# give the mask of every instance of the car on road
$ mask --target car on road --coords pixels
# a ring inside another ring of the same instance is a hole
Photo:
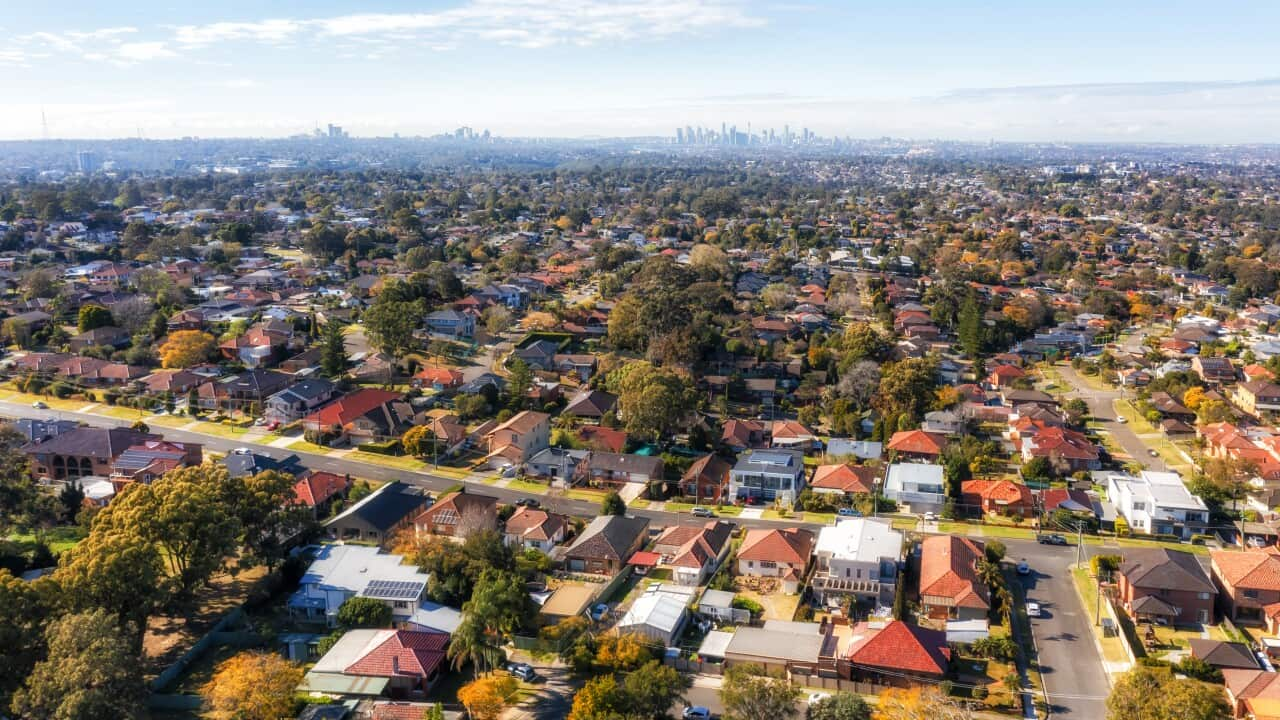
[[[540,501],[534,498],[529,497],[525,497],[516,501],[516,506],[521,507],[528,507],[534,509],[540,507]]]
[[[1018,575],[1026,576],[1030,574],[1030,568],[1028,563],[1024,559],[1016,564],[1016,571]]]
[[[1115,423],[1124,425],[1128,423],[1127,417],[1121,416],[1117,416]]]
[[[713,717],[710,711],[706,706],[686,706],[683,710],[681,716],[683,720],[709,720]]]
[[[691,514],[696,517],[710,518],[715,516],[715,513],[709,508],[698,506],[696,506],[691,509]]]
[[[530,665],[526,663],[507,663],[505,667],[509,674],[525,682],[533,682],[537,677],[535,669]]]
[[[925,522],[936,522],[937,518],[936,514],[932,512],[925,512],[922,517]]]
[[[607,617],[609,612],[609,606],[604,603],[598,603],[591,608],[590,613],[591,620],[599,622]]]
[[[1042,534],[1037,536],[1037,542],[1041,544],[1064,546],[1069,545],[1065,537],[1059,534]]]
[[[1026,610],[1028,617],[1035,618],[1041,617],[1042,612],[1039,603],[1029,601],[1026,604]]]
[[[252,450],[247,447],[237,447],[232,450],[231,453],[237,455],[252,455]]]
[[[826,699],[831,697],[830,693],[814,691],[810,693],[807,698],[807,705],[813,705]]]
[[[31,406],[36,409],[46,409],[49,407],[45,402],[41,401],[34,401]]]
[[[1159,456],[1158,452],[1154,449],[1149,449],[1148,451],[1148,455],[1154,458]]]
[[[862,513],[854,508],[843,507],[838,509],[837,515],[841,517],[862,517]]]

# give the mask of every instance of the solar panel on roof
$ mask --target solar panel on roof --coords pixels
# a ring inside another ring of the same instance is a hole
[[[406,581],[371,580],[361,594],[366,597],[381,599],[404,600],[416,599],[422,592],[425,586],[423,583]]]

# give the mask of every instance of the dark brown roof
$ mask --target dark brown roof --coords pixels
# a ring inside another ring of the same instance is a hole
[[[1191,553],[1163,548],[1143,548],[1124,551],[1125,560],[1119,570],[1133,587],[1216,593],[1216,589],[1197,559]]]
[[[1216,667],[1223,668],[1257,669],[1259,665],[1256,658],[1246,645],[1239,643],[1199,638],[1189,639],[1190,654]]]
[[[61,434],[39,443],[25,446],[25,450],[30,453],[45,453],[81,457],[114,458],[130,447],[151,440],[161,440],[161,436],[137,431],[127,428],[104,428],[82,427]]]

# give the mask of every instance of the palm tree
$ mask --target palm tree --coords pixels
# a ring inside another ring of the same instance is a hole
[[[492,638],[485,632],[483,627],[473,621],[471,617],[466,617],[459,625],[452,637],[446,653],[455,670],[460,670],[469,660],[475,666],[478,673],[484,674],[499,666],[505,659],[504,651],[492,642]]]

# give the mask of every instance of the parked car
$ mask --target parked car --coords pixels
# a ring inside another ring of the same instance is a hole
[[[712,716],[710,710],[704,706],[687,706],[682,710],[682,720],[709,720]]]
[[[507,663],[505,667],[508,672],[513,676],[525,682],[533,682],[537,676],[535,669],[530,665],[526,663]]]
[[[696,517],[710,518],[715,516],[715,513],[709,508],[698,506],[694,506],[691,511],[691,514]]]
[[[1154,449],[1149,449],[1148,452],[1149,456],[1153,457],[1157,457],[1159,456],[1158,452]]]
[[[517,500],[515,504],[520,507],[527,507],[536,509],[536,508],[540,507],[540,501],[534,498],[528,497]]]
[[[1026,609],[1028,617],[1035,618],[1041,617],[1041,608],[1039,604],[1035,602],[1026,602]]]
[[[1119,424],[1127,424],[1128,422],[1127,418],[1123,416],[1118,416],[1116,419],[1116,423]]]
[[[807,704],[812,705],[831,697],[830,693],[816,691],[810,693],[807,698]]]
[[[1037,542],[1041,544],[1052,545],[1066,546],[1068,543],[1065,537],[1059,534],[1042,534],[1037,536]]]
[[[1030,568],[1028,563],[1024,559],[1016,565],[1016,571],[1018,575],[1026,576],[1030,574]]]
[[[932,512],[925,512],[923,515],[923,520],[926,522],[935,522],[937,519],[937,515]]]
[[[604,603],[598,603],[591,608],[590,612],[590,616],[593,621],[600,621],[607,617],[609,612],[609,606]]]
[[[843,517],[862,517],[862,513],[854,508],[843,507],[838,509],[837,515]]]
[[[36,409],[46,409],[49,407],[45,402],[41,401],[34,401],[31,406]]]

